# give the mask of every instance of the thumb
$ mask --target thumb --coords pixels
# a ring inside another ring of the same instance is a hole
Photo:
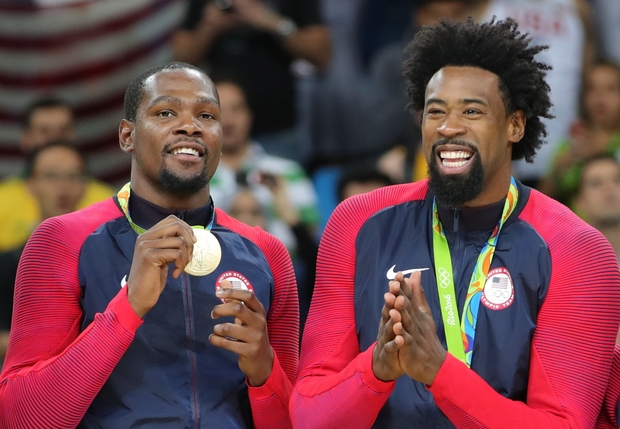
[[[421,311],[429,315],[432,314],[426,298],[424,290],[421,284],[421,272],[413,272],[409,279],[411,281],[409,282],[413,295],[414,299],[414,303],[418,308]]]

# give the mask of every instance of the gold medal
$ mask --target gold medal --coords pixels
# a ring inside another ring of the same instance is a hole
[[[194,244],[192,260],[186,265],[185,270],[186,273],[196,276],[203,276],[212,273],[218,266],[221,260],[221,248],[218,240],[210,231],[202,228],[194,228],[194,234],[197,240]]]

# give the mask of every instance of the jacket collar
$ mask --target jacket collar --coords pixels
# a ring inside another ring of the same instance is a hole
[[[206,226],[211,220],[214,209],[212,199],[205,205],[194,209],[186,210],[181,210],[167,209],[156,205],[139,196],[134,192],[132,192],[129,199],[129,212],[134,223],[145,229],[150,228],[165,218],[170,215],[175,215],[190,225],[195,225]]]

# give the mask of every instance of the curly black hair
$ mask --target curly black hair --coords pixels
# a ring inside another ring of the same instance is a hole
[[[163,71],[188,69],[197,71],[204,75],[210,82],[209,78],[203,70],[190,64],[182,62],[168,62],[168,63],[154,67],[143,72],[132,80],[126,91],[124,99],[124,107],[125,119],[135,122],[139,105],[141,102],[145,92],[145,83],[148,78]]]
[[[407,91],[411,101],[408,107],[414,111],[420,111],[424,108],[426,87],[434,74],[444,67],[449,66],[476,67],[493,73],[499,77],[499,89],[503,100],[507,115],[519,110],[523,111],[527,121],[524,136],[519,144],[513,145],[512,160],[524,159],[528,162],[532,162],[536,152],[545,141],[547,134],[542,118],[554,118],[550,111],[552,104],[549,97],[550,88],[545,80],[546,73],[551,67],[535,60],[535,55],[549,47],[545,46],[530,46],[531,38],[527,33],[523,34],[519,31],[516,21],[510,18],[502,21],[492,21],[484,23],[474,23],[470,17],[466,22],[454,22],[442,19],[437,25],[426,27],[419,31],[406,49],[408,57],[403,66],[403,71],[407,81]]]

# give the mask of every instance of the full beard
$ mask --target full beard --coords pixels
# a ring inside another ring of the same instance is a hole
[[[450,143],[467,147],[472,150],[474,154],[471,167],[467,173],[456,175],[447,175],[440,172],[435,152],[436,147],[447,142],[441,141],[433,145],[431,160],[429,166],[429,177],[430,175],[429,187],[437,199],[442,205],[450,207],[460,207],[467,202],[472,200],[479,196],[483,190],[484,186],[484,171],[479,154],[476,148],[465,142],[450,141]]]

